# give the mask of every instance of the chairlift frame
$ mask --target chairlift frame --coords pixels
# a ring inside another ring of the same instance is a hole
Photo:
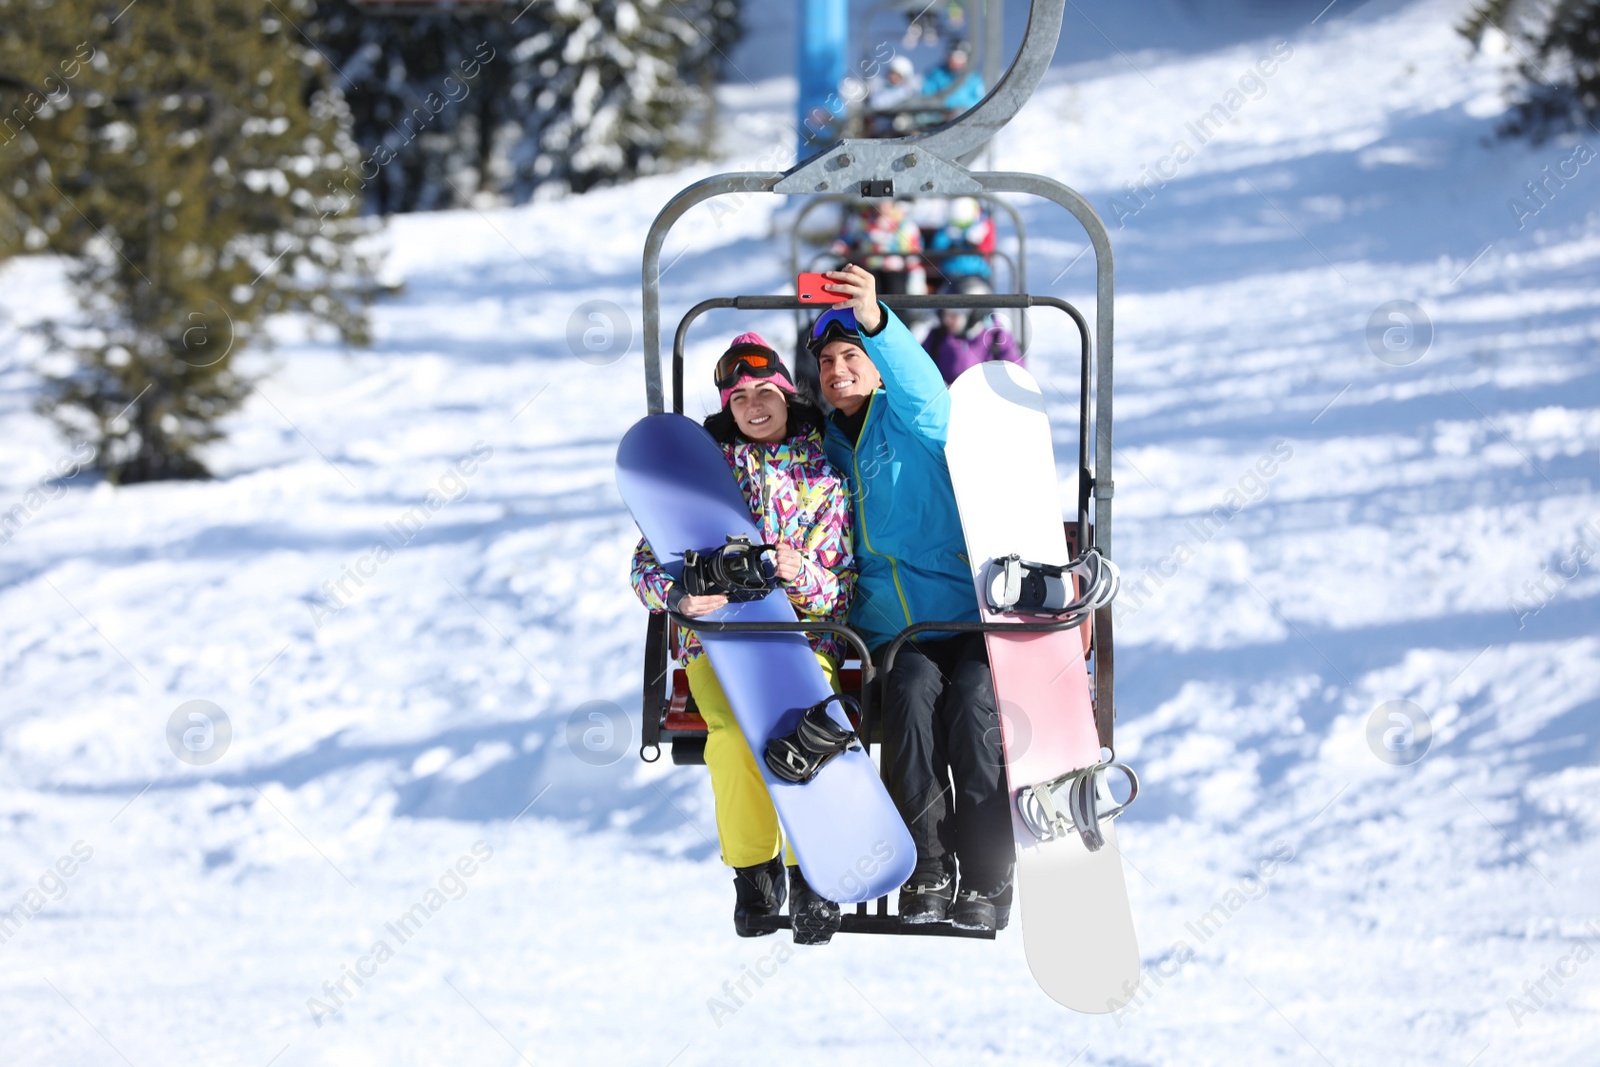
[[[901,196],[917,199],[1021,192],[1050,200],[1067,210],[1084,228],[1095,256],[1096,288],[1093,341],[1084,315],[1063,299],[1026,294],[951,295],[891,298],[897,308],[1029,307],[1042,304],[1067,311],[1081,331],[1078,550],[1096,547],[1107,557],[1111,555],[1112,509],[1113,259],[1108,230],[1088,199],[1057,180],[1023,172],[971,172],[966,167],[1032,95],[1054,55],[1067,0],[1032,0],[1023,45],[1007,72],[978,104],[950,122],[901,137],[871,140],[848,138],[780,172],[734,172],[711,176],[683,189],[661,209],[648,230],[642,259],[643,335],[646,405],[651,415],[667,410],[661,362],[660,260],[668,232],[691,208],[719,196],[766,192],[797,195],[854,193],[865,199]],[[647,628],[641,714],[641,759],[659,760],[668,674],[668,622],[708,632],[840,632],[862,656],[866,645],[849,627],[831,623],[717,623],[652,613]],[[1112,611],[1107,607],[1093,612],[1092,702],[1104,759],[1114,759],[1114,672]],[[681,320],[673,342],[673,410],[682,413],[683,345],[693,319],[711,309],[792,310],[805,306],[795,296],[732,296],[701,301]],[[901,925],[882,896],[873,915],[864,903],[843,917],[842,932],[986,936],[941,924]],[[920,632],[1031,632],[1080,626],[1082,619],[1048,623],[921,622],[903,631],[889,645],[892,654]],[[862,692],[868,696],[862,740],[870,752],[872,662],[869,655],[861,660]],[[761,922],[772,930],[788,927],[788,916],[771,916]]]

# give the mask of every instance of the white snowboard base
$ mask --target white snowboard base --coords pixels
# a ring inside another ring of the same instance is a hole
[[[1018,849],[1017,886],[1027,963],[1038,984],[1053,1000],[1075,1011],[1103,1014],[1119,1010],[1136,995],[1140,978],[1141,963],[1116,835],[1112,821],[1101,822],[1105,845],[1091,853],[1076,836]]]
[[[1051,431],[1041,390],[1026,370],[1012,363],[990,361],[967,370],[951,387],[951,413],[946,452],[980,604],[986,561],[1013,553],[1036,563],[1069,563]],[[1098,1014],[1117,1010],[1134,996],[1139,982],[1140,958],[1116,837],[1109,821],[1102,821],[1105,846],[1091,853],[1076,834],[1041,845],[1014,811],[1018,864],[1018,907],[1026,956],[1035,979],[1051,998],[1073,1010]],[[1005,752],[1013,805],[1022,786],[1096,764],[1101,754],[1079,632],[1028,637],[991,634],[987,640],[1002,717]],[[985,620],[1002,620],[984,609]]]

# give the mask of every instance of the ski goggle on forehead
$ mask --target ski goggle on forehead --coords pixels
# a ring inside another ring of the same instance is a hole
[[[729,388],[744,376],[763,378],[777,376],[788,380],[788,375],[780,360],[769,350],[753,345],[743,345],[731,349],[720,358],[715,367],[714,382],[719,389]]]
[[[835,341],[842,340],[859,345],[860,341],[859,329],[852,312],[847,309],[834,309],[825,313],[818,318],[812,328],[806,347],[815,355],[819,355],[823,347]]]

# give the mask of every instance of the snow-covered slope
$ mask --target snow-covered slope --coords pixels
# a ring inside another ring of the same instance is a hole
[[[248,358],[267,377],[215,456],[216,482],[114,489],[79,479],[29,495],[74,448],[29,411],[40,349],[27,324],[71,309],[57,264],[28,259],[0,271],[0,511],[19,504],[26,520],[0,551],[0,990],[0,1062],[22,1064],[843,1063],[1590,1065],[1600,1033],[1599,776],[1594,720],[1600,705],[1600,299],[1596,161],[1534,203],[1523,186],[1573,158],[1572,146],[1495,143],[1499,76],[1452,33],[1459,2],[1372,3],[1261,37],[1142,38],[1107,5],[1076,5],[1113,35],[1114,50],[1053,75],[1000,141],[997,166],[1047,172],[1083,190],[1113,224],[1118,263],[1116,555],[1129,579],[1119,614],[1120,754],[1140,769],[1145,792],[1120,827],[1148,976],[1134,1009],[1099,1019],[1062,1012],[1032,986],[1014,930],[991,944],[842,936],[824,950],[733,938],[704,771],[640,763],[634,754],[643,615],[624,579],[635,532],[611,484],[614,443],[643,409],[637,286],[642,235],[659,204],[700,174],[757,165],[776,143],[792,85],[737,85],[726,162],[526,209],[397,218],[386,237],[407,291],[377,308],[375,347],[347,353],[280,323],[281,347]],[[693,216],[668,243],[667,320],[707,295],[778,290],[786,275],[768,201],[752,198],[730,214]],[[1033,281],[1092,307],[1092,270],[1079,233],[1048,209],[1025,206]],[[717,313],[693,334],[689,407],[710,405],[709,360],[740,329],[788,338],[786,317]],[[221,707],[233,733],[220,759],[191,767],[168,747],[168,720],[193,699]],[[1064,478],[1074,437],[1071,339],[1041,315],[1031,365],[1054,387]],[[621,306],[632,345],[614,360],[573,349],[591,300]],[[1381,306],[1415,303],[1431,323],[1431,343],[1384,349]],[[1398,712],[1432,726],[1425,755],[1403,766],[1379,759]],[[1232,121],[1202,140],[1188,125],[1219,103]]]

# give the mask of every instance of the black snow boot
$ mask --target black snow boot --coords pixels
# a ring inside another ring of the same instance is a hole
[[[763,864],[735,869],[736,904],[734,912],[734,923],[737,935],[741,937],[755,937],[770,934],[774,930],[755,928],[751,923],[752,918],[779,915],[787,894],[781,854]]]
[[[825,899],[808,885],[798,866],[789,866],[788,870],[790,882],[790,912],[794,944],[826,944],[840,928],[842,920],[838,904]]]
[[[898,914],[902,923],[911,924],[946,922],[954,893],[954,880],[950,874],[942,871],[936,871],[930,874],[918,872],[900,890],[898,900]]]
[[[1009,921],[1013,892],[1012,880],[1008,872],[1005,883],[998,888],[985,891],[970,889],[964,885],[959,889],[949,913],[952,925],[961,929],[985,931],[996,931],[1005,929]]]

